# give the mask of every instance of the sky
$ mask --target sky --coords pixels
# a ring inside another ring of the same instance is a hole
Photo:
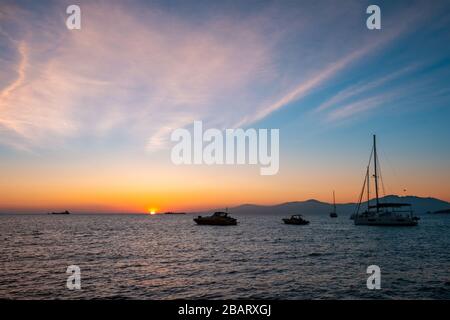
[[[0,1],[0,212],[44,212],[69,209],[74,212],[137,212],[180,210],[192,211],[234,206],[245,203],[270,204],[311,199],[330,202],[335,189],[338,202],[357,202],[370,152],[373,133],[377,136],[386,194],[412,195],[450,200],[450,10],[448,1],[376,1],[381,9],[381,30],[368,30],[366,25],[368,1],[199,1],[183,0],[145,1],[76,1],[81,9],[81,30],[67,30],[65,9],[74,1]],[[264,128],[280,130],[280,170],[275,176],[261,176],[258,165],[174,165],[171,161],[171,132],[178,128],[191,128],[195,120],[203,121],[204,128]]]

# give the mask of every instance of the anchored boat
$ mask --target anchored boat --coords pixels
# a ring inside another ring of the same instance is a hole
[[[338,217],[336,209],[335,195],[335,191],[333,191],[333,210],[330,214],[331,219],[332,218],[336,218]]]
[[[51,212],[47,214],[49,215],[66,215],[70,214],[70,212],[66,210],[67,211],[59,212]]]
[[[293,215],[289,218],[286,218],[282,219],[285,224],[301,225],[305,225],[309,224],[309,221],[305,220],[301,215]]]
[[[356,212],[352,215],[355,225],[391,226],[417,226],[419,218],[414,215],[411,204],[405,203],[380,203],[379,194],[379,177],[381,177],[376,145],[376,137],[374,134],[373,139],[373,146],[366,173]],[[373,157],[374,170],[373,179],[374,177],[375,191],[375,204],[371,204],[370,199],[370,168]],[[367,194],[367,208],[364,212],[360,212],[361,207],[361,203],[365,193]]]
[[[202,225],[218,225],[222,226],[233,225],[237,225],[237,221],[235,218],[229,217],[227,212],[215,212],[213,215],[205,217],[199,216],[196,218],[194,218],[194,220],[197,224]]]

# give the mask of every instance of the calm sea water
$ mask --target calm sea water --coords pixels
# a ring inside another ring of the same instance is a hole
[[[257,299],[412,299],[450,299],[450,216],[425,216],[418,227],[405,228],[354,226],[347,216],[334,219],[317,216],[306,217],[311,221],[310,226],[291,226],[282,224],[279,216],[236,216],[240,223],[234,227],[196,226],[192,220],[193,215],[163,216],[149,216],[127,215],[13,216],[0,216],[0,298],[23,299],[89,299],[94,298],[117,299],[238,299],[242,298]],[[66,288],[67,266],[73,264],[81,267],[82,289],[71,291]],[[366,268],[373,263],[381,267],[381,290],[368,290]]]

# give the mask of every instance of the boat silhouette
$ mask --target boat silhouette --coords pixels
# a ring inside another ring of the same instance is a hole
[[[373,139],[373,146],[367,168],[362,190],[360,195],[356,212],[352,215],[355,225],[386,226],[417,226],[419,218],[414,215],[411,204],[405,203],[381,203],[379,197],[379,179],[381,176],[376,144],[376,137],[374,134]],[[375,187],[375,204],[371,204],[370,199],[370,168],[372,159],[373,157],[374,169],[374,173],[373,175]],[[364,212],[360,212],[362,200],[365,193],[367,196],[367,208]]]
[[[66,210],[67,211],[59,212],[51,212],[47,214],[51,215],[66,215],[70,214],[70,212]]]
[[[336,218],[338,217],[336,209],[335,196],[335,191],[333,191],[333,210],[330,214],[331,219],[332,218]]]
[[[213,215],[205,217],[199,216],[198,217],[193,219],[197,224],[202,225],[217,225],[224,226],[233,225],[237,225],[237,219],[230,217],[229,217],[227,212],[215,212]]]
[[[289,218],[286,218],[282,219],[285,224],[300,225],[305,225],[309,224],[309,221],[305,220],[301,215],[293,215]]]

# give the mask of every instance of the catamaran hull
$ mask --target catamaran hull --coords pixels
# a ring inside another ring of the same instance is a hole
[[[355,217],[354,220],[355,225],[359,225],[382,226],[416,226],[418,225],[418,221],[414,219],[410,218],[387,218],[365,217]]]

